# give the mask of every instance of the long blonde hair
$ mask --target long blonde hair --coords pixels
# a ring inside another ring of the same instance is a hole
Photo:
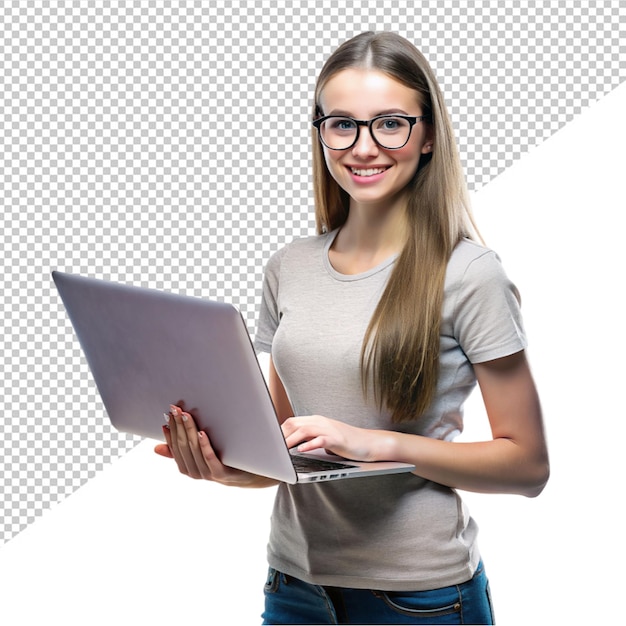
[[[407,40],[392,32],[365,32],[343,43],[327,60],[318,78],[315,91],[314,117],[321,116],[320,95],[328,80],[337,73],[347,68],[362,68],[380,71],[417,92],[422,111],[432,126],[433,151],[422,156],[414,178],[410,183],[406,211],[408,236],[365,334],[361,356],[362,383],[366,394],[371,379],[375,398],[381,408],[386,407],[395,423],[416,419],[428,408],[435,394],[439,370],[440,325],[446,267],[453,249],[462,237],[479,238],[471,213],[468,195],[452,127],[443,97],[433,72],[423,55]],[[322,148],[314,129],[313,146],[313,171],[317,233],[334,230],[344,224],[348,216],[350,199],[331,176],[326,166]]]

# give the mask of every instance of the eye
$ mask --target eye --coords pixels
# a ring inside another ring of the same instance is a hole
[[[326,123],[328,129],[334,132],[352,132],[356,129],[356,125],[352,119],[348,118],[329,118]]]
[[[391,133],[405,130],[409,125],[406,119],[399,117],[384,117],[376,119],[374,127],[376,132]]]

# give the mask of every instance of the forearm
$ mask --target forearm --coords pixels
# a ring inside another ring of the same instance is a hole
[[[538,495],[546,484],[549,474],[547,455],[543,449],[528,450],[509,438],[497,438],[491,441],[466,443],[449,442],[415,435],[384,431],[374,435],[378,440],[378,451],[376,456],[382,459],[413,463],[416,467],[415,474],[432,481],[457,489],[486,493],[512,493],[533,497]]]
[[[487,411],[493,438],[489,441],[470,443],[459,443],[392,431],[364,429],[319,415],[303,416],[286,419],[283,423],[283,431],[289,448],[296,446],[302,452],[323,448],[350,459],[364,461],[396,461],[410,463],[416,466],[415,473],[424,478],[453,488],[486,493],[515,493],[532,497],[538,495],[546,484],[549,473],[549,462],[540,404],[524,353],[520,352],[511,356],[474,366]]]
[[[234,486],[242,488],[255,489],[274,487],[280,484],[280,481],[270,478],[258,475],[251,475],[249,480],[243,481],[235,481],[231,482],[225,481],[219,481],[223,484],[229,486]]]

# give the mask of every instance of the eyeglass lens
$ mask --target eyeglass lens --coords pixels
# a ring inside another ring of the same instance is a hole
[[[402,147],[408,140],[411,130],[411,125],[404,117],[385,116],[373,119],[369,127],[375,141],[384,148],[394,149]],[[350,148],[355,143],[358,132],[358,126],[352,118],[340,117],[330,117],[322,123],[320,129],[322,140],[329,148],[338,150]]]

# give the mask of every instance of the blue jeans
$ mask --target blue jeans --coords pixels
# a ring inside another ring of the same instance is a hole
[[[270,568],[265,588],[265,610],[263,617],[265,625],[306,624],[420,624],[438,625],[443,624],[494,624],[488,580],[481,562],[472,580],[461,584],[428,591],[406,592],[384,592],[372,590],[326,587],[309,584]]]

